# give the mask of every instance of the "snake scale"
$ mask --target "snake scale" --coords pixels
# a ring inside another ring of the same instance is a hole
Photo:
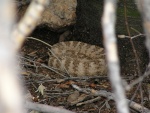
[[[54,56],[55,55],[50,56],[48,63],[48,65],[61,70],[61,71],[65,71],[65,68],[69,74],[73,76],[87,76],[102,75],[106,75],[107,71],[106,61],[105,58],[104,49],[100,47],[93,45],[88,44],[86,43],[75,41],[69,41],[65,42],[61,42],[53,45],[51,49],[52,53],[56,55]]]

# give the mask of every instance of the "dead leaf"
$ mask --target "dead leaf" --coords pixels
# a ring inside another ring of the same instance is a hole
[[[91,93],[93,94],[97,94],[97,91],[93,89],[91,89]]]
[[[89,85],[89,86],[93,88],[96,88],[96,84],[92,83]]]
[[[67,101],[67,102],[71,103],[73,101],[77,100],[77,99],[79,96],[79,91],[75,91],[70,95],[68,96]]]
[[[63,79],[57,79],[56,82],[59,83],[66,81]]]
[[[37,51],[34,51],[28,54],[28,55],[33,57],[34,56],[36,55]]]
[[[76,104],[85,100],[88,96],[87,94],[80,94],[82,95],[78,96],[79,97],[75,100],[71,102],[71,104],[72,106]]]
[[[36,61],[40,63],[41,63],[45,62],[40,58],[39,57]]]
[[[71,80],[70,80],[65,83],[66,84],[68,85],[75,84],[75,82]]]
[[[47,88],[41,84],[38,88],[38,90],[43,96],[44,94],[44,90]]]
[[[66,84],[61,84],[57,86],[60,88],[64,88],[68,89],[70,86]]]

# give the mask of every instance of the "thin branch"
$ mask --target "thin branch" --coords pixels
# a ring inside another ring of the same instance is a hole
[[[99,97],[93,98],[93,99],[82,102],[76,104],[76,106],[80,106],[85,104],[89,104],[100,100],[102,98],[98,96]]]
[[[29,39],[35,40],[40,42],[50,47],[53,47],[51,45],[39,39],[32,37],[26,37]],[[56,54],[50,49],[48,49],[51,53],[60,63],[61,64],[62,64],[61,59],[60,61],[60,57],[59,59]],[[65,71],[67,74],[68,75],[71,77],[71,76],[68,71],[65,67],[63,67]]]
[[[134,44],[132,40],[131,35],[129,28],[128,20],[127,15],[127,9],[126,4],[127,6],[126,1],[127,0],[124,0],[124,7],[125,19],[126,27],[128,34],[129,38],[130,36],[130,41],[133,51],[133,52],[135,56],[137,68],[139,78],[141,75],[142,75],[140,67],[139,58],[135,48]],[[141,99],[142,107],[143,105],[143,97],[142,86],[142,82],[139,82],[139,86]]]
[[[39,39],[32,37],[27,37],[27,39],[30,39],[38,41],[50,47],[51,48],[53,46]]]
[[[24,57],[21,56],[19,57],[33,63],[39,64],[42,65],[38,67],[43,67],[48,69],[58,74],[63,77],[67,77],[66,76],[60,73],[55,69],[44,64],[42,64],[36,61],[33,61]]]
[[[127,86],[126,87],[127,90],[130,90],[132,87],[140,82],[142,82],[144,79],[145,78],[149,76],[150,74],[150,62],[144,74],[142,75],[144,76],[141,76],[135,80],[130,84]]]
[[[130,42],[133,50],[134,56],[135,54],[136,63],[137,67],[138,75],[141,76],[141,73],[139,61],[138,59],[139,59],[135,48],[134,44],[132,40],[131,35],[129,28],[128,20],[127,15],[126,1],[127,0],[124,0],[124,7],[125,21],[126,27],[128,35],[130,38]]]
[[[119,35],[116,37],[121,38],[127,38],[132,39],[142,36],[147,36],[144,34],[137,34],[139,35],[132,36],[132,37],[124,35]]]
[[[139,31],[132,27],[130,27],[131,29],[139,34],[143,34],[139,32]]]
[[[150,110],[148,108],[144,107],[141,105],[135,102],[128,99],[126,99],[127,102],[131,108],[139,112],[148,113],[150,112]],[[92,90],[92,93],[96,95],[96,96],[100,95],[98,96],[102,96],[106,97],[111,100],[114,100],[114,94],[103,90],[98,91],[94,90]]]

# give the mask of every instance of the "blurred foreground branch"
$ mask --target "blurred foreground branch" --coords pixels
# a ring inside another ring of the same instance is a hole
[[[22,87],[19,76],[19,66],[17,66],[16,57],[17,52],[15,48],[14,44],[10,37],[11,37],[11,34],[14,23],[15,7],[11,0],[1,0],[0,3],[0,43],[0,101],[0,112],[3,113],[23,113],[25,112],[23,108],[23,100],[24,102],[22,91]]]
[[[118,113],[129,113],[128,107],[127,104],[125,97],[125,92],[122,85],[120,74],[120,70],[118,57],[117,52],[117,48],[115,34],[115,25],[116,17],[115,19],[116,9],[116,0],[105,0],[104,11],[104,13],[102,19],[103,34],[104,38],[104,44],[106,52],[107,61],[108,65],[108,73],[110,77],[110,79],[114,93],[114,95],[117,107]]]
[[[45,6],[48,2],[48,0],[34,0],[31,4],[27,12],[24,17],[17,26],[13,33],[12,32],[13,28],[15,24],[14,23],[15,7],[12,0],[1,0],[0,3],[0,32],[0,63],[0,101],[0,113],[24,113],[26,112],[23,106],[24,101],[23,94],[23,89],[20,76],[19,75],[19,70],[20,70],[19,66],[16,61],[17,60],[16,55],[18,52],[17,50],[20,48],[27,35],[32,32],[36,25],[36,23],[39,19],[41,14],[44,10]]]
[[[42,14],[46,6],[48,5],[49,1],[50,0],[32,0],[32,1],[26,12],[24,16],[21,20],[16,27],[13,32],[13,37],[12,37],[15,43],[16,49],[19,49],[22,45],[22,44],[24,41],[26,37],[27,36],[33,31],[36,26],[37,23],[41,17]]]

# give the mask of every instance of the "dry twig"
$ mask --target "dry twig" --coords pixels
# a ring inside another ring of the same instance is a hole
[[[87,88],[89,89],[83,89],[78,86],[74,87],[72,87],[81,92],[83,92],[87,94],[87,91],[89,95],[100,96],[106,97],[107,99],[111,100],[115,100],[115,95],[113,93],[105,91],[106,90],[99,90],[99,91],[92,89]],[[128,99],[126,99],[127,102],[131,108],[139,112],[148,113],[150,112],[150,110],[148,108],[144,107],[141,105],[135,102]]]
[[[128,21],[127,14],[127,9],[126,4],[127,6],[126,1],[127,0],[124,0],[124,5],[125,19],[126,27],[128,34],[130,38],[130,41],[133,51],[136,61],[138,76],[140,77],[142,75],[140,67],[139,58],[134,45],[133,41],[131,37],[131,33],[130,33]],[[142,82],[139,82],[139,90],[140,88],[139,92],[140,90],[141,101],[142,107],[143,105],[143,97],[142,86]],[[133,97],[132,96],[132,98],[133,98]]]

